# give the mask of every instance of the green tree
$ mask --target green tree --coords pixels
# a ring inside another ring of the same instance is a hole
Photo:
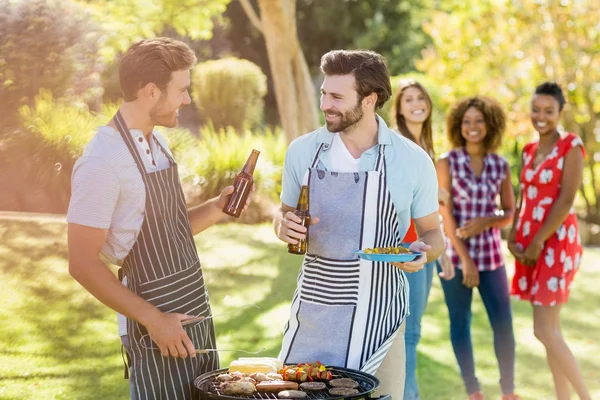
[[[0,2],[0,103],[2,107],[0,114],[0,129],[5,132],[11,132],[19,121],[18,108],[23,105],[32,105],[35,97],[42,88],[51,89],[56,97],[68,97],[73,100],[82,100],[92,103],[99,98],[101,90],[98,72],[104,67],[97,54],[98,48],[97,40],[102,31],[91,19],[84,8],[70,0],[11,0]]]
[[[423,2],[412,0],[342,0],[330,1],[296,0],[296,9],[295,13],[298,38],[311,76],[313,86],[317,87],[321,80],[319,69],[321,56],[329,50],[342,48],[349,49],[366,48],[375,50],[387,57],[392,75],[414,70],[414,61],[419,55],[421,50],[428,42],[428,37],[421,29],[422,10],[426,9]],[[224,16],[228,26],[228,36],[231,43],[231,52],[238,57],[248,59],[260,66],[267,76],[269,83],[273,81],[264,38],[260,31],[252,24],[243,10],[242,3],[258,9],[258,0],[248,0],[243,2],[234,0],[230,3]],[[276,105],[271,87],[266,98],[266,120],[270,123],[277,123],[279,115],[271,111]]]
[[[214,20],[220,18],[230,0],[89,0],[78,0],[82,3],[86,4],[93,14],[94,18],[106,29],[106,34],[103,40],[102,54],[110,60],[119,52],[123,51],[134,41],[159,35],[168,30],[173,29],[178,35],[192,39],[210,39],[214,24]]]
[[[55,99],[49,90],[41,89],[31,106],[25,105],[18,109],[22,128],[0,142],[3,152],[0,152],[0,185],[3,189],[0,204],[0,209],[61,213],[66,211],[70,195],[70,178],[76,159],[82,154],[84,147],[93,135],[98,126],[107,120],[107,116],[114,115],[116,107],[111,105],[103,107],[102,114],[90,113],[86,107],[76,107],[65,99]]]
[[[496,0],[492,2],[467,3],[455,1],[444,1],[442,9],[430,10],[425,29],[434,42],[425,52],[417,67],[438,81],[445,105],[464,95],[483,94],[493,96],[505,104],[511,123],[509,133],[515,140],[505,141],[504,149],[513,155],[513,164],[518,170],[520,148],[531,136],[532,129],[529,120],[529,99],[536,85],[547,80],[557,81],[566,91],[569,101],[565,110],[563,123],[566,129],[580,135],[584,142],[587,153],[585,160],[584,183],[580,191],[590,220],[600,222],[600,146],[597,139],[600,110],[600,30],[598,23],[600,3],[591,0],[573,1],[547,1],[525,0],[517,2],[506,0]]]
[[[305,0],[298,2],[297,21],[301,43],[314,74],[318,74],[318,66],[322,54],[329,50],[342,48],[351,49],[368,49],[376,51],[385,56],[392,74],[403,74],[415,70],[414,60],[418,58],[420,52],[429,42],[429,37],[422,31],[421,24],[423,2],[414,0],[364,0],[318,1]]]
[[[253,26],[262,33],[266,45],[270,68],[273,78],[275,95],[283,129],[289,142],[299,135],[314,129],[319,125],[316,98],[316,93],[305,57],[298,38],[296,18],[296,0],[258,0],[259,14],[249,0],[240,0],[241,5]]]

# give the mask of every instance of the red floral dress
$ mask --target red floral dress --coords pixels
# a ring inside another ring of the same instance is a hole
[[[567,302],[572,280],[581,263],[582,249],[576,216],[572,208],[565,221],[559,228],[546,242],[535,267],[529,267],[516,262],[515,274],[513,278],[511,293],[522,300],[530,300],[534,305],[551,306]],[[516,243],[525,250],[543,224],[553,204],[559,195],[565,155],[574,147],[579,147],[584,154],[583,143],[579,137],[568,132],[560,137],[552,151],[537,167],[533,169],[533,162],[538,144],[538,141],[527,144],[523,151],[523,169],[520,175],[522,203],[516,230]]]

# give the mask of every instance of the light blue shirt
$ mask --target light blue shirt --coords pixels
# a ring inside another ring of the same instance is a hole
[[[386,181],[395,207],[397,212],[400,237],[404,237],[410,225],[410,219],[417,219],[438,211],[438,186],[435,168],[431,159],[426,152],[413,142],[390,129],[382,118],[377,116],[379,122],[378,137],[378,145],[364,152],[360,158],[359,171],[371,171],[375,169],[378,153],[378,146],[385,145]],[[332,163],[330,150],[334,135],[324,126],[314,131],[296,138],[289,146],[285,157],[282,181],[282,192],[280,198],[283,204],[295,208],[299,197],[301,185],[306,171],[311,165],[318,147],[321,143],[325,144],[319,154],[319,159],[324,167],[330,171]]]

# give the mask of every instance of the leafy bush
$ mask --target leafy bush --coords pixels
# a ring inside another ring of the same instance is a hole
[[[6,141],[7,151],[2,163],[6,170],[17,171],[21,177],[20,185],[26,182],[39,189],[50,202],[45,209],[55,212],[64,212],[68,204],[71,173],[75,162],[82,153],[85,146],[97,128],[106,117],[92,114],[84,107],[78,108],[63,100],[55,100],[49,90],[41,90],[34,102],[34,106],[22,106],[19,111],[22,129],[11,134]],[[115,106],[107,106],[102,113],[112,116]]]
[[[42,91],[36,98],[33,106],[23,106],[20,111],[23,129],[14,133],[0,143],[0,187],[9,187],[0,200],[0,209],[61,213],[66,211],[70,194],[70,179],[75,162],[82,152],[99,125],[104,125],[116,113],[117,105],[106,106],[101,114],[90,113],[86,107],[78,108],[62,100],[56,100],[49,91]],[[193,205],[218,195],[224,187],[231,184],[253,148],[260,150],[261,154],[254,174],[256,190],[252,207],[239,219],[245,223],[261,222],[270,219],[274,208],[279,202],[278,196],[281,190],[281,174],[287,143],[285,137],[280,130],[247,131],[240,135],[231,128],[217,131],[209,126],[200,131],[200,138],[184,128],[161,129],[178,164],[180,176],[188,202]]]
[[[199,63],[194,69],[192,83],[192,96],[199,110],[201,117],[207,121],[211,121],[216,130],[230,126],[239,132],[246,128],[255,128],[262,123],[264,105],[263,100],[267,90],[266,85],[266,77],[258,66],[249,61],[231,58]]]
[[[279,204],[279,194],[281,190],[281,177],[283,164],[287,143],[284,134],[278,129],[274,131],[269,129],[262,132],[245,131],[241,136],[231,128],[218,130],[208,126],[200,130],[200,137],[194,146],[190,146],[187,151],[180,153],[178,159],[180,175],[189,201],[194,204],[219,195],[224,186],[231,185],[247,159],[252,149],[258,149],[261,153],[254,174],[256,189],[253,202],[249,210],[241,216],[241,221],[250,223],[265,221],[271,218],[273,209]],[[173,139],[167,134],[170,144]]]
[[[169,129],[161,127],[156,127],[168,140],[170,150],[173,155],[174,159],[180,163],[179,160],[186,157],[186,153],[190,151],[197,146],[197,137],[187,129],[178,127],[177,128]]]
[[[101,92],[99,73],[102,67],[98,53],[97,30],[82,6],[70,0],[21,0],[21,1],[0,1],[0,102],[3,108],[0,119],[0,126],[14,128],[18,122],[18,108],[25,104],[31,105],[40,88],[50,89],[56,97],[67,97],[90,102],[97,98]]]
[[[194,147],[190,147],[186,153],[182,154],[180,163],[184,165],[183,177],[202,187],[203,197],[213,197],[219,194],[223,187],[232,184],[235,177],[246,161],[252,149],[258,149],[261,153],[254,174],[257,190],[273,200],[277,200],[280,191],[283,160],[287,145],[284,136],[280,130],[275,131],[267,130],[263,133],[254,133],[248,130],[241,136],[237,134],[231,129],[217,131],[209,127],[204,127],[200,132],[200,138]],[[170,144],[172,138],[168,135]]]

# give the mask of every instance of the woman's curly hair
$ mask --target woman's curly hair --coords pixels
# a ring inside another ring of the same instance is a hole
[[[462,134],[462,124],[464,115],[470,107],[474,107],[483,114],[486,126],[486,134],[483,144],[486,152],[494,152],[500,145],[506,126],[506,115],[500,103],[493,99],[485,96],[475,96],[460,100],[453,105],[446,119],[447,136],[449,141],[453,148],[458,148],[466,146],[466,141]]]

